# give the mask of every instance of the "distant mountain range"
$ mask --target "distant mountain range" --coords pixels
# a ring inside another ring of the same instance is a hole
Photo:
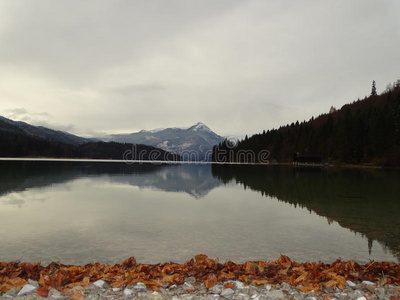
[[[141,130],[140,132],[125,134],[114,134],[98,139],[88,139],[65,132],[51,129],[41,126],[36,126],[20,121],[16,121],[0,116],[0,156],[23,157],[23,156],[66,157],[105,158],[122,159],[123,152],[128,149],[130,144],[141,145],[141,149],[150,151],[156,148],[161,149],[162,154],[169,152],[180,155],[182,160],[190,161],[210,161],[213,146],[223,141],[223,137],[216,134],[211,129],[201,122],[187,128],[172,128],[149,130]]]
[[[130,143],[104,142],[94,139],[90,139],[84,138],[61,131],[54,130],[40,126],[35,126],[22,122],[14,121],[0,116],[0,157],[40,157],[63,158],[81,158],[100,159],[157,160],[181,161],[179,155],[172,154],[167,151],[147,145],[135,145],[135,147]]]
[[[14,121],[10,119],[0,116],[0,120],[10,125],[9,128],[11,130],[26,134],[33,137],[40,138],[45,140],[49,140],[77,146],[87,143],[95,141],[94,139],[89,139],[81,137],[61,131],[51,129],[41,126],[34,126],[24,122],[20,121]]]
[[[181,155],[182,160],[208,161],[211,160],[211,154],[213,146],[223,141],[223,137],[215,133],[208,127],[204,124],[199,122],[194,125],[187,128],[172,128],[149,130],[142,130],[136,133],[118,134],[113,134],[102,138],[103,141],[110,142],[141,144],[152,146]]]

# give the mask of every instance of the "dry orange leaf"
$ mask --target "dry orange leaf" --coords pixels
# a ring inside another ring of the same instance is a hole
[[[268,283],[268,281],[266,280],[252,280],[252,283],[254,283],[258,285],[263,285]]]
[[[50,290],[50,288],[46,286],[42,287],[40,287],[36,289],[36,293],[40,296],[44,298],[47,298]]]
[[[226,283],[224,286],[225,288],[229,288],[233,289],[234,285],[234,283],[232,282],[228,282],[230,283]]]
[[[210,288],[212,287],[218,283],[218,279],[214,273],[211,273],[207,275],[203,278],[204,282],[206,288]]]
[[[304,273],[298,277],[294,280],[294,284],[296,284],[296,285],[300,283],[301,282],[306,279],[309,274],[310,273],[306,272]]]
[[[248,274],[256,274],[256,270],[253,262],[252,262],[249,261],[245,263],[245,272]]]
[[[82,290],[76,289],[77,290],[72,290],[68,292],[68,296],[72,299],[75,300],[83,300],[85,296],[84,292]]]
[[[21,289],[27,282],[25,279],[18,277],[17,277],[10,279],[6,280],[4,284],[0,285],[0,292],[4,292],[9,290],[13,288]]]

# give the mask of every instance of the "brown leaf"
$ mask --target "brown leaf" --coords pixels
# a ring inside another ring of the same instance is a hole
[[[335,278],[334,278],[338,283],[338,287],[343,290],[346,286],[347,282],[345,278],[341,276],[335,276]]]
[[[314,288],[311,284],[310,284],[306,284],[308,285],[301,285],[296,287],[296,288],[304,293],[307,293],[315,289]]]
[[[77,282],[66,285],[66,288],[71,289],[74,287],[79,286],[85,287],[89,285],[90,283],[90,278],[88,277],[84,277],[82,281]]]
[[[306,279],[309,274],[310,273],[306,272],[296,278],[294,281],[295,286],[296,285],[300,283],[304,280]]]
[[[334,279],[333,279],[327,282],[325,282],[325,286],[328,288],[332,288],[336,286],[337,286],[338,283],[339,282]]]
[[[131,257],[122,262],[122,266],[126,269],[128,269],[134,267],[136,264],[136,259],[133,257]]]
[[[9,290],[13,288],[21,289],[27,282],[25,279],[18,277],[14,277],[16,278],[8,279],[4,284],[0,285],[0,292],[4,292]]]
[[[253,262],[252,262],[249,261],[245,263],[245,272],[248,274],[256,274],[256,270]]]
[[[160,289],[160,287],[162,283],[160,281],[154,280],[149,280],[149,281],[145,283],[147,288],[153,291],[159,291]]]
[[[176,274],[170,275],[166,275],[162,278],[162,282],[168,283],[172,284],[178,282],[179,280],[180,274],[174,273]]]
[[[263,285],[268,283],[268,281],[266,280],[252,280],[252,283],[254,283],[258,285]]]
[[[83,300],[85,296],[84,292],[82,290],[76,289],[74,290],[72,290],[68,292],[68,295],[71,299],[76,300]]]
[[[226,288],[228,288],[233,289],[234,285],[234,283],[232,282],[228,282],[230,283],[227,283],[223,286]]]
[[[44,287],[40,287],[36,289],[36,293],[40,296],[44,298],[47,298],[48,296],[48,292],[49,294],[50,288],[47,286],[42,286]]]
[[[211,273],[207,275],[203,278],[204,282],[206,288],[210,288],[217,284],[218,283],[218,279],[215,274]]]
[[[196,262],[199,263],[200,263],[206,260],[207,258],[208,260],[208,256],[203,254],[198,254],[200,255],[196,255],[195,258]]]

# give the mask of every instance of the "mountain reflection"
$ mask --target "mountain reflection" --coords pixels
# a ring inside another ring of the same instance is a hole
[[[123,163],[116,163],[108,162],[104,163],[76,162],[12,161],[2,161],[0,164],[0,196],[13,192],[20,192],[32,188],[39,188],[67,182],[73,180],[81,178],[97,176],[108,176],[109,181],[136,186],[143,188],[150,188],[170,192],[183,192],[188,194],[197,199],[205,196],[213,189],[221,184],[219,180],[215,178],[211,175],[211,165],[170,165],[162,164],[158,165],[149,163],[128,165]]]
[[[212,165],[212,175],[226,183],[233,181],[252,190],[258,191],[263,195],[269,196],[293,205],[303,207],[324,217],[330,222],[335,221],[343,227],[358,233],[367,238],[370,251],[374,240],[378,242],[400,260],[400,221],[399,217],[400,207],[400,172],[392,170],[374,170],[340,169],[333,170],[319,169],[305,169],[293,170],[292,168],[276,167],[225,165]]]
[[[142,164],[127,165],[122,163],[60,162],[14,161],[0,161],[0,198],[1,203],[21,206],[27,201],[47,201],[38,195],[36,199],[28,197],[21,192],[34,188],[43,188],[53,185],[90,177],[100,177],[110,182],[164,191],[185,193],[196,199],[200,199],[219,186],[233,181],[247,189],[257,191],[262,194],[293,205],[303,207],[327,219],[328,222],[336,222],[340,225],[364,236],[368,241],[369,248],[375,240],[391,252],[400,262],[400,220],[399,216],[400,206],[400,172],[385,170],[329,169],[301,169],[295,171],[289,167],[242,166],[238,165],[164,165]]]

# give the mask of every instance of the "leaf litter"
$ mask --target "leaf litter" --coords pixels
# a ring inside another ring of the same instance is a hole
[[[172,262],[153,264],[139,264],[134,257],[127,259],[120,264],[106,265],[97,262],[81,266],[63,264],[59,262],[53,262],[44,268],[40,262],[28,263],[18,261],[6,263],[0,261],[0,292],[5,292],[13,288],[21,289],[30,279],[38,282],[39,287],[36,291],[39,296],[46,297],[52,287],[68,295],[73,299],[82,299],[83,295],[82,291],[73,288],[77,286],[85,287],[94,282],[101,279],[107,282],[114,288],[124,287],[141,282],[145,284],[149,290],[156,291],[169,286],[183,284],[186,277],[192,276],[199,282],[203,282],[206,288],[211,288],[218,283],[230,280],[239,280],[246,284],[258,284],[256,285],[287,283],[295,287],[302,292],[319,291],[323,288],[334,288],[345,289],[347,281],[371,281],[385,285],[391,284],[400,286],[400,265],[393,262],[384,261],[380,262],[371,261],[365,265],[352,261],[343,261],[339,259],[330,264],[326,264],[322,262],[311,262],[299,263],[282,254],[277,261],[248,261],[242,264],[238,264],[231,261],[220,263],[218,259],[212,259],[203,254],[201,254],[182,264]]]

